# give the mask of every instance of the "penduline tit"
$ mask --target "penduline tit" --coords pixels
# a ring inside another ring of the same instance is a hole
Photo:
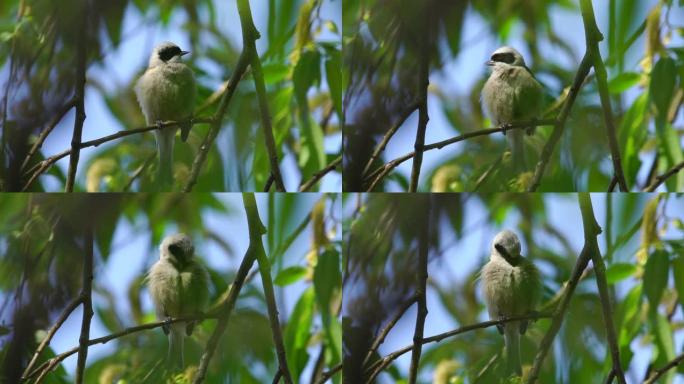
[[[175,43],[165,42],[157,46],[150,55],[148,68],[136,83],[135,92],[148,126],[155,124],[160,127],[155,133],[159,157],[158,180],[160,190],[165,191],[170,190],[173,183],[173,152],[175,136],[178,128],[161,128],[161,123],[165,121],[188,121],[192,116],[196,87],[196,82],[192,69],[182,61],[181,57],[189,52],[180,49]],[[181,126],[181,140],[185,143],[192,124],[186,123]]]
[[[482,100],[486,113],[496,126],[506,126],[515,123],[533,120],[539,117],[542,112],[543,102],[543,89],[532,73],[526,66],[522,55],[513,48],[504,46],[495,51],[486,65],[492,67],[492,71],[482,90]],[[507,133],[510,149],[513,168],[516,172],[522,172],[528,169],[524,147],[524,136],[521,129],[514,129]],[[529,136],[534,132],[534,126],[524,129]]]
[[[521,246],[517,235],[509,230],[504,230],[496,235],[492,243],[490,259],[481,272],[482,289],[489,315],[492,320],[500,320],[513,317],[526,315],[533,312],[541,294],[541,282],[538,270],[533,263],[521,255]],[[520,357],[520,335],[525,333],[527,326],[527,321],[508,322],[496,327],[504,336],[506,355],[506,375],[517,374],[519,377],[522,373]]]
[[[165,238],[160,245],[160,259],[151,268],[148,275],[149,288],[158,318],[164,320],[171,318],[186,317],[201,314],[208,301],[208,273],[201,263],[195,259],[192,239],[184,234],[175,234]],[[163,332],[169,336],[168,364],[176,368],[184,368],[183,353],[183,337],[191,335],[195,324],[194,322],[180,322],[162,326]]]

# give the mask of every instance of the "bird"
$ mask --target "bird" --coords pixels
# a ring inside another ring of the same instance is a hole
[[[493,68],[482,90],[481,98],[485,111],[488,116],[496,126],[503,127],[519,122],[530,121],[541,116],[543,105],[544,91],[542,86],[527,66],[522,55],[515,49],[504,45],[494,51],[486,65]],[[528,169],[524,146],[524,136],[522,130],[516,129],[507,134],[511,153],[513,168],[516,172],[523,172]],[[524,129],[529,136],[534,132],[534,126]]]
[[[161,123],[165,121],[187,121],[192,118],[196,88],[196,80],[192,69],[182,61],[182,56],[190,53],[180,49],[175,43],[166,41],[156,46],[149,57],[148,67],[135,84],[136,96],[146,120],[147,125],[158,125],[155,135],[159,157],[158,180],[160,190],[165,191],[170,190],[173,184],[173,152],[175,136],[178,128],[161,128]],[[181,125],[181,140],[185,142],[189,134],[191,123]]]
[[[489,260],[483,267],[480,274],[483,295],[489,315],[492,320],[500,320],[532,313],[540,298],[542,288],[539,271],[533,263],[521,255],[521,245],[517,236],[512,230],[503,230],[493,238]],[[513,374],[522,375],[520,356],[520,335],[526,332],[528,321],[522,321],[509,322],[497,326],[500,333],[504,335],[506,355],[506,370],[509,375]]]
[[[198,315],[202,313],[207,304],[209,296],[208,284],[209,276],[205,267],[195,258],[193,241],[187,234],[179,233],[165,237],[159,247],[160,258],[150,269],[147,277],[149,290],[157,316],[161,320]],[[163,331],[169,338],[168,362],[171,367],[184,368],[183,345],[184,335],[191,336],[196,322],[178,322],[162,326]]]

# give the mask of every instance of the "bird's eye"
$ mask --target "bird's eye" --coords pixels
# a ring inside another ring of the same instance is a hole
[[[511,64],[513,63],[515,59],[513,53],[507,52],[503,53],[497,53],[493,55],[492,54],[491,60],[497,62],[501,62]]]
[[[182,257],[182,251],[181,247],[176,244],[170,244],[168,248],[170,253],[175,257],[178,258]]]
[[[181,54],[181,50],[178,46],[172,45],[174,46],[169,46],[165,47],[159,51],[159,55],[158,53],[160,59],[165,62],[169,60],[173,57]]]

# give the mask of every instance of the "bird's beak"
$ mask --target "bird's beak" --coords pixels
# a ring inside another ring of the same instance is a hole
[[[181,51],[180,56],[183,56],[191,52],[187,51]]]
[[[490,66],[494,66],[495,64],[495,62],[491,60],[488,61],[487,62],[486,60],[485,65]]]

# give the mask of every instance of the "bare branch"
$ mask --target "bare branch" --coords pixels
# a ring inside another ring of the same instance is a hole
[[[75,99],[71,99],[63,106],[53,118],[48,125],[39,135],[36,141],[28,152],[24,161],[21,168],[22,173],[27,166],[30,160],[37,151],[42,145],[49,135],[66,114],[75,106]]]
[[[416,302],[418,298],[414,295],[401,306],[397,310],[394,316],[383,328],[373,342],[363,362],[364,365],[369,362],[373,354],[379,347],[384,341],[386,337],[392,329],[401,318],[406,311]]]
[[[340,156],[334,160],[324,168],[316,173],[307,181],[302,184],[299,189],[299,192],[306,192],[310,189],[321,179],[328,173],[336,168],[342,161],[342,156]]]
[[[419,118],[414,146],[415,155],[413,160],[411,176],[409,183],[409,192],[416,192],[417,190],[422,163],[425,139],[425,135],[429,119],[428,112],[428,100],[429,72],[429,67],[430,57],[428,49],[428,44],[423,44],[422,54],[417,82],[418,86],[418,97],[419,103],[418,108],[419,114]],[[429,12],[425,11],[425,23],[426,28],[429,22]],[[417,354],[420,355],[419,349]]]
[[[650,185],[643,190],[646,192],[653,192],[662,184],[667,181],[667,179],[675,175],[683,169],[684,169],[684,161],[676,165],[671,168],[663,174],[659,176],[655,177],[654,181]]]
[[[648,379],[644,381],[644,384],[651,384],[656,383],[659,378],[663,375],[670,369],[678,366],[684,359],[684,354],[681,354],[669,362],[663,367],[658,369],[654,369]]]
[[[413,344],[408,382],[410,384],[415,384],[418,376],[418,370],[422,348],[421,340],[423,339],[425,320],[428,313],[426,295],[427,287],[426,289],[428,274],[428,258],[431,208],[432,200],[428,194],[423,197],[427,199],[427,203],[421,230],[418,240],[419,244],[418,257],[418,264],[416,270],[416,285],[417,309],[415,329],[414,328]]]
[[[91,320],[93,316],[92,298],[93,263],[94,239],[92,226],[86,230],[85,239],[85,250],[82,278],[82,285],[81,296],[83,304],[83,311],[81,329],[79,340],[79,346],[76,373],[76,383],[79,384],[83,382],[83,378],[88,351],[89,342],[90,326]]]

